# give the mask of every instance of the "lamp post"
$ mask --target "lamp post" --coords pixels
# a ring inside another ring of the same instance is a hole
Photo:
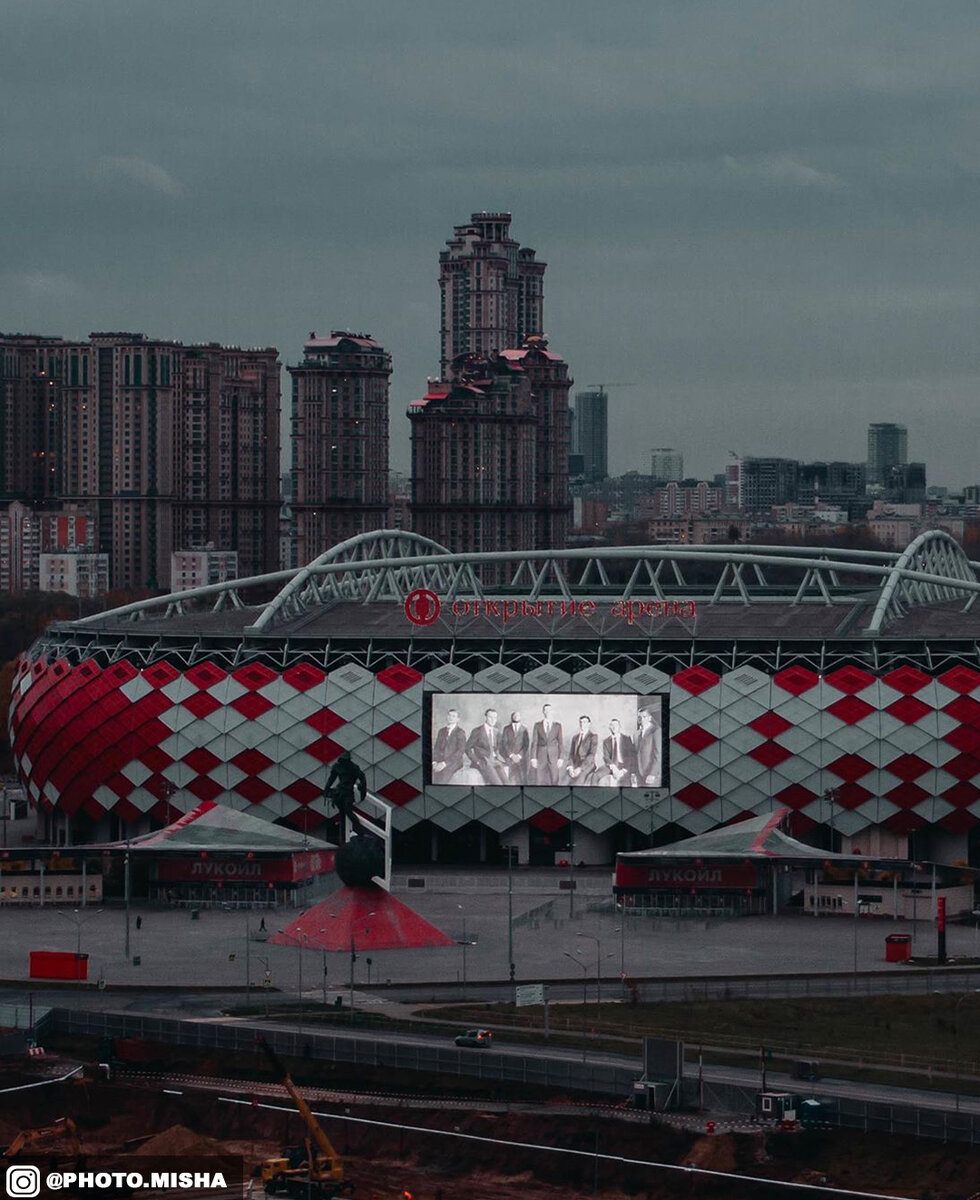
[[[515,978],[515,967],[513,945],[513,881],[512,872],[514,847],[508,844],[504,847],[507,855],[507,885],[508,907],[508,952],[509,978],[513,985]]]
[[[568,952],[563,952],[563,955],[572,961],[583,970],[583,1006],[587,1007],[587,974],[588,966],[574,955]]]
[[[596,946],[596,973],[597,995],[597,1005],[601,1005],[601,946],[600,939],[596,936],[580,932],[575,936],[594,941]]]
[[[125,923],[125,943],[124,950],[127,961],[130,957],[130,910],[131,888],[130,863],[130,837],[127,832],[124,866]]]
[[[354,983],[355,965],[357,957],[356,950],[355,935],[352,930],[350,944],[350,978],[349,982],[351,1015],[354,1009]],[[369,919],[375,915],[374,910],[366,915],[366,919]],[[369,933],[369,926],[365,926],[364,931],[365,934]]]
[[[834,837],[835,833],[834,824],[834,805],[839,802],[840,790],[834,786],[826,790],[823,797],[828,806],[830,841],[830,852],[834,853]]]
[[[963,994],[956,1000],[954,1007],[953,1022],[954,1050],[956,1063],[955,1084],[955,1111],[959,1112],[960,1106],[959,1082],[960,1078],[959,1042],[958,1033],[958,1016],[960,1005],[972,995],[980,994],[980,989],[974,989]]]
[[[101,914],[103,910],[99,909],[94,912],[84,915],[80,914],[78,909],[74,909],[71,914],[56,908],[57,915],[74,922],[76,929],[76,958],[81,957],[81,927],[87,921]]]
[[[626,975],[625,968],[625,929],[626,925],[625,912],[625,903],[623,903],[623,913],[620,926],[614,928],[613,932],[620,932],[620,971],[621,981],[625,982]]]
[[[467,987],[467,948],[473,943],[467,938],[466,925],[466,912],[463,904],[457,904],[457,909],[462,913],[462,934],[458,942],[462,950],[462,984],[463,994],[465,998]]]

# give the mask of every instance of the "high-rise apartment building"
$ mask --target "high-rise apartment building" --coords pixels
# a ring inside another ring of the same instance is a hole
[[[797,460],[772,457],[747,457],[739,461],[738,494],[738,507],[747,512],[763,512],[771,508],[797,499],[799,464]]]
[[[250,350],[149,339],[139,332],[92,333],[87,341],[0,335],[0,428],[23,422],[30,435],[5,444],[2,492],[39,506],[60,505],[92,514],[95,524],[94,550],[109,557],[111,587],[127,589],[168,587],[171,551],[213,541],[219,549],[238,550],[243,574],[276,570],[280,391],[277,350]]]
[[[543,332],[543,277],[547,264],[536,260],[534,250],[522,246],[510,236],[511,213],[504,212],[475,212],[468,223],[454,227],[454,235],[440,255],[441,323],[441,377],[448,378],[451,363],[462,355],[471,354],[491,359],[502,350],[522,346],[526,338]]]
[[[873,423],[868,426],[867,481],[869,485],[887,486],[892,468],[903,467],[908,463],[907,431],[905,426],[889,423]]]
[[[562,547],[567,541],[572,516],[568,485],[568,392],[571,384],[565,360],[548,349],[545,338],[531,336],[522,348],[505,350],[491,361],[473,356],[456,362],[451,381],[430,383],[428,393],[409,407],[412,438],[412,529],[456,551]]]
[[[575,419],[574,423],[576,440],[573,451],[582,456],[585,481],[598,482],[608,477],[608,397],[603,388],[577,392],[575,398]]]
[[[293,523],[292,561],[300,566],[344,539],[384,526],[388,503],[388,448],[389,416],[388,397],[391,357],[372,336],[335,330],[327,339],[310,334],[301,363],[288,369],[292,379],[292,469],[290,509]]]
[[[538,544],[535,512],[538,414],[529,378],[521,367],[500,357],[493,361],[473,358],[465,369],[460,365],[452,382],[431,382],[427,393],[408,408],[412,439],[412,530],[456,551],[488,552],[506,549],[532,549]]]
[[[680,482],[684,477],[684,462],[682,452],[672,448],[653,448],[651,452],[651,476],[655,479],[664,483],[673,482]]]

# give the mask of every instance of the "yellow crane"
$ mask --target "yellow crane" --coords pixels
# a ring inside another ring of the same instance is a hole
[[[341,1158],[303,1097],[297,1089],[285,1067],[265,1040],[260,1037],[259,1044],[305,1123],[307,1134],[302,1147],[286,1147],[280,1156],[264,1160],[260,1166],[259,1174],[265,1192],[269,1195],[285,1194],[301,1200],[330,1200],[334,1197],[353,1195],[353,1185],[344,1181],[344,1168]]]
[[[77,1133],[77,1128],[72,1118],[60,1118],[50,1125],[37,1128],[19,1131],[11,1143],[0,1151],[0,1155],[7,1158],[12,1158],[24,1151],[33,1151],[47,1142],[62,1138],[70,1138],[72,1153],[77,1156],[82,1152]]]

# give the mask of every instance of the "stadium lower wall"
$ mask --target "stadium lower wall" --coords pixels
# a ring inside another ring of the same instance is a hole
[[[191,666],[174,654],[152,661],[122,649],[83,659],[54,642],[38,646],[18,665],[10,706],[10,736],[19,774],[38,807],[90,829],[112,815],[135,830],[165,822],[207,798],[312,831],[329,816],[321,796],[332,761],[346,748],[365,769],[369,788],[394,806],[394,828],[404,832],[424,821],[449,834],[474,821],[497,834],[520,827],[555,830],[569,821],[598,838],[624,828],[646,837],[669,824],[696,834],[737,817],[785,805],[794,811],[797,835],[823,823],[850,840],[872,829],[894,838],[930,830],[952,851],[961,851],[980,818],[980,670],[961,662],[934,674],[909,661],[878,672],[851,663],[823,673],[798,663],[777,671],[746,664],[721,672],[697,661],[670,673],[644,665],[620,673],[597,663],[571,673],[549,663],[518,671],[502,662],[471,672],[451,662],[424,673],[400,662],[373,669],[348,660],[333,668],[302,660],[282,669],[257,656],[237,667],[221,656],[199,654]],[[533,693],[623,691],[667,697],[669,786],[662,789],[434,787],[423,783],[423,698],[425,690]],[[823,796],[830,788],[838,791],[832,809]]]

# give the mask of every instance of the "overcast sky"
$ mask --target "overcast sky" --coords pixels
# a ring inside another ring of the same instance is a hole
[[[455,225],[479,208],[512,210],[515,236],[545,260],[545,331],[580,385],[610,386],[610,468],[647,470],[651,445],[681,448],[689,474],[721,471],[729,452],[864,460],[869,421],[907,423],[910,457],[927,461],[930,483],[980,482],[976,417],[980,392],[980,25],[976,0],[605,0],[91,0],[0,0],[0,330],[84,336],[94,329],[142,330],[153,336],[278,346],[284,361],[296,362],[308,331],[344,327],[372,331],[392,353],[392,467],[408,467],[407,403],[439,369],[437,255]]]

